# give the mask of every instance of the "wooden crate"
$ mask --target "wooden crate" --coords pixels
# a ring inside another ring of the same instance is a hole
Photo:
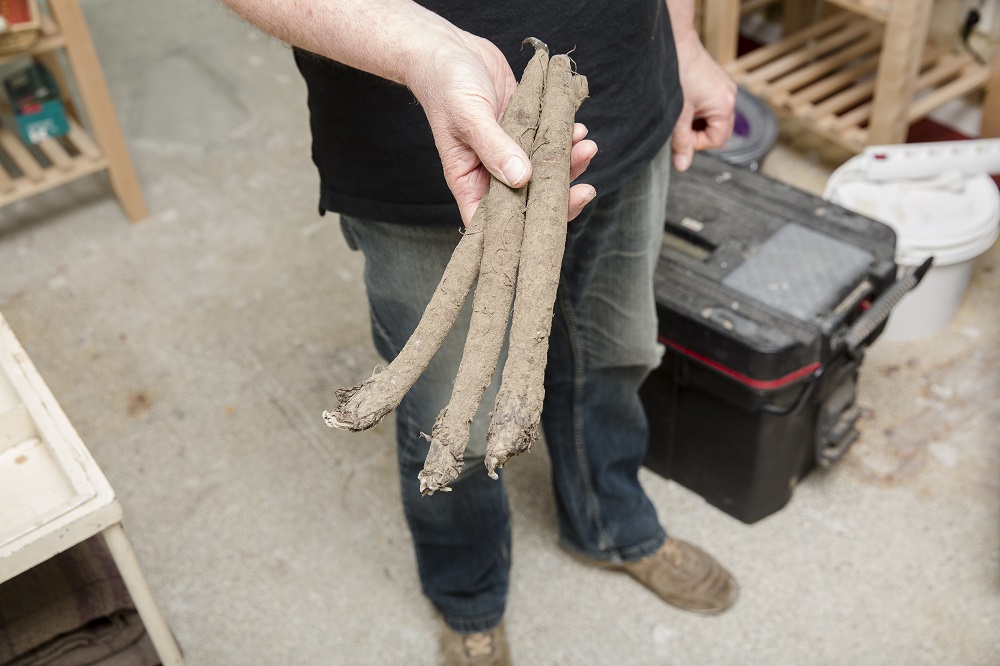
[[[41,37],[41,20],[38,6],[36,0],[0,0],[0,16],[4,17],[5,28],[0,31],[0,54],[14,53],[31,47]]]
[[[853,12],[837,13],[781,40],[755,50],[727,65],[727,70],[736,81],[767,102],[779,115],[804,124],[811,130],[852,151],[858,151],[873,141],[868,130],[873,116],[880,65],[884,67],[885,22],[855,13],[876,14],[885,0],[857,3],[841,0],[837,4],[858,4]],[[966,53],[955,53],[933,42],[925,42],[911,96],[896,103],[905,107],[902,114],[906,124],[916,121],[947,102],[984,87],[990,76],[989,67],[981,65]]]

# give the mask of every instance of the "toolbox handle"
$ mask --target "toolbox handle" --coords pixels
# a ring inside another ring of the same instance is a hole
[[[864,344],[880,325],[884,323],[895,306],[906,294],[917,286],[933,263],[933,256],[926,259],[921,265],[907,272],[888,289],[874,301],[870,308],[857,320],[845,336],[845,346],[848,353],[855,355],[860,347]]]

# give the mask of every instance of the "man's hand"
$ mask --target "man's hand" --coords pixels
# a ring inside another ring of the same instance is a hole
[[[524,186],[531,177],[531,166],[527,155],[501,128],[498,121],[518,82],[502,53],[490,42],[455,29],[455,38],[444,44],[438,44],[426,61],[414,64],[405,81],[425,110],[442,162],[446,180],[458,204],[464,223],[468,223],[489,185],[490,173],[509,186],[517,188]],[[587,129],[578,123],[574,128],[571,179],[578,178],[598,150],[595,142],[584,139]],[[593,187],[581,184],[571,187],[569,216],[572,220],[596,194]]]
[[[693,30],[687,31],[675,31],[680,80],[684,95],[684,105],[674,130],[672,140],[673,162],[677,171],[685,171],[690,165],[695,151],[722,147],[731,135],[735,119],[734,108],[737,90],[735,83],[706,50]],[[704,122],[704,128],[694,129],[695,118]]]
[[[411,0],[297,0],[221,0],[227,6],[264,31],[288,43],[409,87],[425,110],[443,163],[445,178],[458,203],[463,220],[467,224],[488,187],[490,173],[511,187],[523,187],[531,177],[531,166],[523,150],[500,128],[498,120],[518,82],[501,52],[488,41],[464,32],[438,15]],[[583,141],[586,131],[581,125],[575,129],[571,173],[575,180],[598,150],[593,141]],[[597,194],[590,185],[577,185],[570,189],[570,220]]]

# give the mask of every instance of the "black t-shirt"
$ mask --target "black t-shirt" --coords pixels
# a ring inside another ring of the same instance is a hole
[[[570,52],[579,72],[588,78],[589,96],[578,112],[576,120],[585,124],[599,151],[581,180],[594,186],[599,194],[610,192],[644,168],[668,140],[682,103],[672,31],[664,0],[514,0],[483,2],[475,0],[419,0],[419,3],[467,31],[490,40],[504,53],[518,78],[534,51],[521,43],[525,37],[536,37],[548,45],[552,54]],[[314,159],[321,179],[320,209],[374,220],[411,224],[460,225],[459,211],[445,180],[426,116],[409,89],[310,53],[296,50],[296,62],[307,83]]]

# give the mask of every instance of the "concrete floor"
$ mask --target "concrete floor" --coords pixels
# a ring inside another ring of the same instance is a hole
[[[211,1],[92,0],[83,3],[152,213],[142,225],[127,224],[103,177],[95,177],[0,211],[0,308],[116,488],[141,562],[192,666],[435,663],[436,618],[421,596],[398,500],[390,419],[370,433],[354,435],[327,430],[319,417],[335,388],[357,382],[379,362],[369,339],[360,257],[346,248],[333,217],[317,218],[303,86],[286,47],[264,38]],[[1000,245],[979,260],[962,308],[947,332],[927,341],[874,344],[861,371],[862,437],[838,467],[806,477],[785,509],[752,526],[741,524],[674,483],[644,472],[642,479],[672,533],[703,545],[731,567],[743,585],[739,605],[722,617],[704,618],[673,610],[623,576],[582,568],[559,551],[544,449],[512,462],[507,475],[514,512],[514,578],[507,623],[516,663],[546,665],[998,664],[1000,658],[1000,460],[996,440],[1000,417]],[[764,167],[807,188],[820,189],[830,167],[813,154],[779,147]]]

